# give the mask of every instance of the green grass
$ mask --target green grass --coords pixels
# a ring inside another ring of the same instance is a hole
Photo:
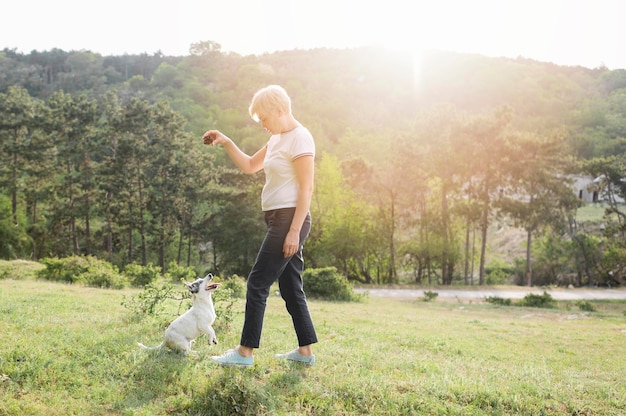
[[[0,415],[265,415],[601,415],[626,415],[626,302],[595,303],[597,312],[583,312],[571,304],[559,309],[500,307],[488,304],[409,301],[370,298],[360,303],[309,302],[320,340],[315,349],[318,363],[310,368],[276,361],[273,354],[295,348],[295,336],[280,297],[272,296],[268,302],[262,345],[251,369],[218,367],[207,358],[237,344],[243,315],[237,314],[232,331],[218,330],[219,346],[209,346],[203,336],[194,347],[204,359],[196,360],[173,353],[150,353],[139,349],[136,344],[157,345],[179,305],[170,305],[170,317],[137,319],[121,306],[122,296],[137,293],[136,289],[119,291],[80,287],[25,278],[0,280]],[[243,311],[243,300],[236,305]]]
[[[5,261],[7,260],[0,260],[0,280],[9,278],[12,279],[16,279],[35,278],[37,271],[46,268],[43,264],[36,262],[21,260]]]
[[[588,203],[583,206],[579,208],[576,213],[576,220],[582,222],[602,222],[606,207],[605,203]]]

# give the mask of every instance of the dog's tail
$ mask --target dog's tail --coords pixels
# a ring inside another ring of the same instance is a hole
[[[143,344],[138,342],[138,346],[143,349],[152,351],[155,350],[160,350],[163,348],[164,344],[164,342],[157,346],[153,347],[149,347]]]

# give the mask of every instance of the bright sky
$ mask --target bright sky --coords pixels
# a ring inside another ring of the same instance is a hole
[[[82,0],[9,0],[0,7],[0,48],[16,48],[19,52],[42,51],[58,48],[66,51],[86,49],[105,55],[114,55],[162,52],[167,55],[187,55],[191,44],[209,40],[219,43],[224,51],[233,51],[243,55],[297,49],[308,49],[321,47],[338,48],[377,45],[399,48],[417,52],[423,49],[436,49],[493,56],[522,57],[564,65],[578,65],[594,68],[604,65],[611,69],[626,68],[626,1],[619,0],[262,0],[112,0],[93,2]]]

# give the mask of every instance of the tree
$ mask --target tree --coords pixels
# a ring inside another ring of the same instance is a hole
[[[173,240],[176,231],[177,203],[181,197],[182,188],[178,185],[188,174],[189,170],[186,166],[186,155],[181,153],[181,144],[187,136],[184,132],[184,121],[181,116],[171,110],[168,103],[163,100],[150,107],[150,116],[151,120],[149,133],[150,143],[146,150],[145,156],[151,160],[150,164],[146,166],[147,198],[146,205],[149,211],[151,229],[149,233],[152,241],[152,245],[158,256],[158,266],[165,271],[166,259],[166,249]]]
[[[0,194],[0,258],[7,259],[21,258],[27,253],[27,249],[29,245],[29,239],[21,220],[18,227],[15,226],[13,217],[11,213],[11,205],[9,199],[4,195]]]
[[[466,176],[466,186],[468,190],[472,190],[471,199],[474,203],[470,215],[475,215],[479,210],[480,216],[478,222],[481,238],[479,269],[479,284],[483,285],[485,281],[485,270],[487,239],[487,235],[494,211],[493,203],[503,185],[502,170],[504,165],[512,162],[511,155],[506,153],[505,140],[505,134],[512,118],[511,108],[501,107],[494,111],[492,116],[475,117],[465,123],[460,133],[463,139],[459,148],[463,149],[466,166],[463,172],[469,172],[469,176]]]
[[[213,175],[209,176],[209,183],[203,191],[206,198],[202,204],[202,217],[197,220],[197,227],[205,253],[212,252],[213,256],[212,263],[217,273],[225,273],[247,275],[253,264],[266,230],[259,204],[262,185],[262,176],[245,174],[236,169],[222,167]]]
[[[98,123],[98,129],[102,142],[102,151],[100,157],[100,163],[98,171],[99,193],[99,198],[102,202],[98,205],[100,217],[104,220],[104,227],[99,234],[103,242],[105,256],[109,262],[114,262],[114,242],[118,241],[118,230],[117,215],[122,209],[123,201],[116,197],[119,192],[118,185],[122,182],[117,167],[117,151],[123,116],[123,109],[115,92],[109,92],[102,97],[100,104],[100,117]]]
[[[446,111],[436,115],[435,121],[436,125],[432,138],[435,144],[430,146],[429,163],[429,170],[432,177],[431,184],[436,185],[432,188],[439,197],[439,223],[438,231],[441,238],[441,252],[439,253],[442,283],[451,284],[453,277],[456,260],[454,253],[456,244],[452,227],[451,208],[453,201],[459,194],[459,188],[460,184],[458,180],[461,160],[458,156],[457,146],[458,134],[458,121],[455,114]]]
[[[381,234],[376,226],[377,210],[373,204],[366,203],[354,190],[359,186],[358,181],[368,182],[370,168],[358,159],[345,161],[341,163],[334,157],[324,154],[316,170],[315,189],[311,211],[315,223],[310,237],[312,248],[309,255],[313,257],[316,264],[323,264],[325,259],[338,268],[348,279],[369,283],[377,276],[379,281],[381,276],[380,261],[375,261],[376,251],[382,241]]]
[[[20,182],[24,174],[23,165],[28,162],[30,136],[34,128],[36,109],[36,103],[23,87],[10,87],[6,94],[0,94],[0,136],[2,143],[0,154],[2,161],[0,165],[0,186],[8,190],[11,201],[11,214],[14,225],[18,226],[18,203],[21,191]]]
[[[525,284],[532,287],[531,247],[532,243],[532,236],[545,227],[549,227],[557,232],[564,233],[567,228],[568,220],[579,205],[578,201],[565,174],[570,171],[568,164],[569,160],[564,153],[564,139],[562,135],[541,136],[528,133],[508,136],[509,160],[514,161],[505,166],[505,174],[508,180],[499,204],[504,213],[517,221],[527,232]]]
[[[190,54],[193,55],[205,56],[207,55],[218,54],[221,50],[221,46],[219,43],[212,41],[205,41],[201,42],[193,43],[190,48]]]
[[[123,117],[121,121],[121,134],[117,144],[115,164],[118,174],[119,184],[123,187],[117,189],[118,196],[124,202],[125,206],[120,213],[122,227],[126,227],[127,239],[127,253],[126,262],[131,263],[135,260],[135,252],[134,233],[136,229],[139,234],[139,246],[142,266],[147,264],[146,208],[147,199],[146,194],[146,187],[147,175],[146,168],[150,163],[148,150],[149,142],[148,130],[150,123],[149,103],[133,97],[123,108]]]
[[[99,144],[95,132],[96,121],[99,114],[96,101],[84,95],[74,96],[58,91],[49,98],[48,105],[50,110],[49,129],[53,135],[57,150],[58,175],[56,185],[55,194],[60,198],[56,203],[54,226],[58,231],[59,246],[56,250],[63,253],[64,241],[69,241],[70,254],[91,254],[91,217],[93,209],[92,204],[96,191],[97,184],[94,180],[94,176],[97,169],[94,157]],[[78,221],[79,217],[83,221],[81,225],[85,229],[79,230]],[[81,242],[85,245],[81,249]],[[66,225],[68,234],[65,233]]]
[[[623,155],[619,155],[602,158],[596,158],[583,163],[583,171],[596,178],[593,184],[594,190],[600,194],[601,200],[607,204],[604,215],[604,227],[603,234],[605,240],[601,247],[602,257],[599,261],[593,257],[594,251],[588,249],[589,255],[584,259],[589,260],[587,268],[595,266],[596,276],[596,283],[611,282],[619,284],[626,281],[626,270],[624,266],[626,259],[626,214],[623,203],[626,198],[626,159]],[[586,240],[581,240],[581,248],[586,248],[590,245]],[[593,284],[591,277],[588,283]]]

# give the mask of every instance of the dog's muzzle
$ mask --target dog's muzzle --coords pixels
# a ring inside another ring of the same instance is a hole
[[[205,291],[211,291],[217,289],[220,285],[220,283],[211,283],[213,279],[213,276],[210,272],[205,278],[205,279],[209,278],[205,287]]]

